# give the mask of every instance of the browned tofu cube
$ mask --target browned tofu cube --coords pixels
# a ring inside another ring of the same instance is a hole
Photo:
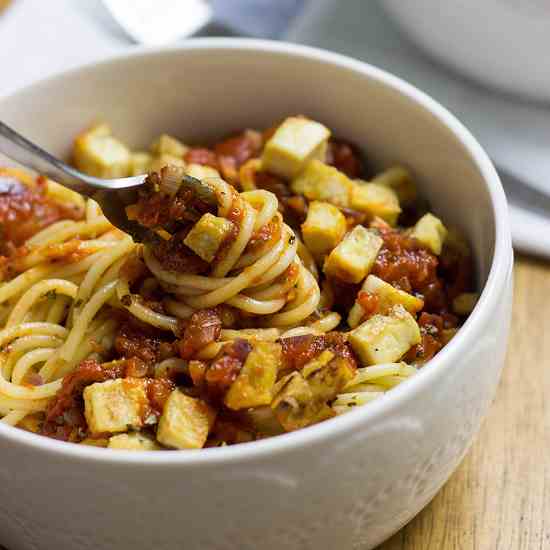
[[[339,209],[330,203],[317,201],[314,201],[309,204],[306,221],[302,225],[302,235],[306,245],[315,257],[319,259],[334,249],[342,239],[346,231],[346,219]]]
[[[235,410],[257,407],[270,404],[272,399],[272,394],[281,360],[281,345],[276,343],[259,341],[255,343],[235,381],[231,385],[225,397],[225,405],[229,408]]]
[[[142,427],[144,422],[143,416],[148,407],[148,401],[144,381],[140,379],[116,379],[100,383],[96,383],[86,387],[83,394],[85,407],[85,415],[91,434],[126,432],[130,428],[136,429]]]
[[[180,449],[187,449],[202,448],[207,440],[208,434],[215,420],[216,412],[207,403],[200,399],[187,396],[178,390],[174,390],[170,395],[164,407],[163,413],[160,419],[157,432],[157,440],[162,444],[168,447]]]

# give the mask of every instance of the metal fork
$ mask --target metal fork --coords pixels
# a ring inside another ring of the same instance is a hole
[[[128,220],[125,210],[126,206],[137,201],[137,189],[145,182],[146,174],[132,177],[111,179],[101,179],[83,173],[66,164],[43,149],[30,141],[5,124],[0,121],[0,152],[18,163],[50,178],[74,191],[91,198],[98,202],[102,209],[104,214],[113,225],[131,235],[137,241],[142,241],[145,234],[144,229],[138,223]]]

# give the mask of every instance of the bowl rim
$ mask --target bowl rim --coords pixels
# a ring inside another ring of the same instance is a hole
[[[0,438],[27,448],[67,460],[96,462],[147,468],[155,468],[159,465],[174,466],[226,465],[246,462],[295,450],[338,437],[349,435],[355,427],[364,423],[373,423],[389,414],[403,403],[445,374],[446,370],[478,334],[478,329],[486,323],[510,278],[513,257],[506,199],[497,173],[487,154],[470,132],[453,114],[425,93],[398,77],[374,66],[347,56],[317,48],[285,42],[243,38],[193,38],[175,46],[165,47],[138,47],[62,71],[23,87],[0,99],[0,104],[33,87],[100,66],[119,63],[131,59],[201,50],[240,51],[256,51],[261,54],[283,56],[324,63],[360,73],[400,93],[433,115],[451,131],[475,163],[487,187],[490,196],[495,227],[495,245],[488,277],[475,308],[452,341],[446,346],[415,375],[393,389],[384,399],[376,400],[367,407],[358,407],[354,411],[297,431],[234,446],[161,453],[152,451],[131,452],[120,450],[109,450],[59,441],[18,429],[0,422]]]

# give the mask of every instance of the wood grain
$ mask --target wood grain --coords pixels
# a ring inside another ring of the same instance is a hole
[[[472,449],[456,472],[427,508],[391,539],[377,550],[550,550],[550,264],[521,257],[516,260],[514,310],[507,362],[495,402]]]

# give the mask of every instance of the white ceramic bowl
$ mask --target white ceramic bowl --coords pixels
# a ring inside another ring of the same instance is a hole
[[[550,34],[549,30],[550,4],[547,0],[467,0],[459,2],[441,2],[437,0],[417,0],[411,3],[400,0],[382,0],[381,4],[415,42],[436,58],[476,80],[499,90],[537,100],[550,101]]]
[[[462,228],[472,242],[482,294],[474,311],[453,341],[416,376],[393,390],[389,396],[349,414],[294,433],[238,446],[186,452],[130,453],[66,444],[0,425],[0,541],[12,550],[98,548],[103,550],[234,549],[243,550],[372,548],[412,518],[434,495],[463,458],[494,395],[504,358],[510,317],[512,253],[505,198],[493,166],[475,139],[450,113],[417,89],[374,67],[331,53],[292,45],[248,40],[202,39],[171,49],[137,51],[56,76],[0,101],[1,118],[58,155],[67,153],[73,136],[93,118],[106,118],[118,134],[134,146],[142,146],[163,130],[191,140],[216,137],[243,126],[264,127],[290,113],[306,113],[361,146],[378,168],[396,161],[412,166],[421,188],[443,219]]]

